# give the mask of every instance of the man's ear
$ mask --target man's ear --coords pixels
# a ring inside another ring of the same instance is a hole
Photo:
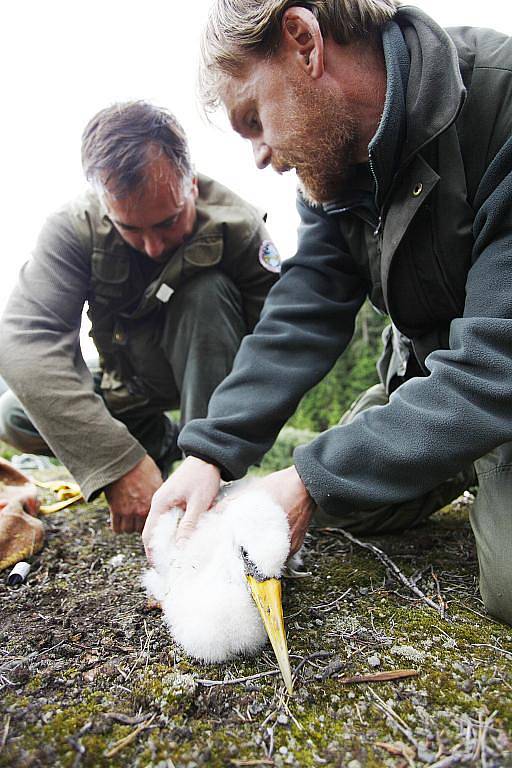
[[[198,178],[195,174],[192,179],[192,189],[191,189],[194,201],[195,200],[197,200],[199,194],[198,183]]]
[[[317,20],[313,13],[306,8],[298,6],[292,6],[285,11],[282,21],[282,35],[281,42],[284,50],[296,56],[302,69],[314,79],[320,78],[324,71],[324,46],[323,37]]]

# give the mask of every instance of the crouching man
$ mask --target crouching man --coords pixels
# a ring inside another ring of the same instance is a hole
[[[410,529],[463,488],[475,467],[480,489],[470,516],[480,564],[480,589],[488,612],[512,625],[512,298],[511,281],[512,233],[512,39],[494,31],[463,27],[444,30],[421,10],[389,0],[309,0],[295,5],[288,0],[214,0],[203,42],[202,83],[206,105],[223,104],[236,131],[251,142],[257,166],[296,170],[301,185],[297,203],[301,218],[297,256],[285,262],[282,278],[272,292],[256,332],[244,341],[232,373],[215,393],[206,419],[189,423],[179,439],[187,460],[156,494],[143,538],[148,546],[153,525],[163,511],[178,504],[187,510],[180,531],[185,536],[216,497],[220,479],[238,478],[266,452],[306,391],[325,375],[348,344],[359,308],[367,297],[392,320],[395,330],[388,340],[399,355],[400,386],[383,370],[387,391],[369,393],[344,421],[295,451],[293,466],[258,481],[287,510],[294,550],[300,546],[316,507],[344,528],[369,532]]]
[[[180,453],[177,447],[178,426],[165,415],[167,410],[180,408],[181,424],[206,415],[210,395],[230,370],[242,338],[254,328],[267,293],[278,277],[279,260],[258,212],[217,182],[194,173],[184,132],[171,113],[144,102],[131,102],[104,109],[89,121],[82,138],[82,162],[92,189],[47,220],[32,258],[24,266],[0,325],[0,370],[11,389],[0,398],[0,438],[19,449],[33,453],[53,453],[68,467],[89,500],[105,489],[115,532],[141,532],[154,492]],[[92,337],[99,354],[99,369],[90,372],[81,355],[79,339],[82,310],[87,301]]]

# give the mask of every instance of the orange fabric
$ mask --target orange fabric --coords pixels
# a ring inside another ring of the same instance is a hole
[[[0,458],[0,571],[32,555],[40,550],[44,544],[45,534],[44,525],[36,518],[39,513],[40,505],[35,485],[22,473],[17,470],[5,459]]]

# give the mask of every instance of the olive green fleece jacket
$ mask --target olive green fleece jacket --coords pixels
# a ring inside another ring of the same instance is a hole
[[[147,454],[124,425],[110,414],[102,398],[94,393],[92,377],[82,358],[79,335],[84,304],[88,300],[93,327],[92,335],[105,331],[96,318],[107,311],[93,312],[98,300],[99,284],[103,279],[111,289],[120,283],[102,277],[108,266],[114,274],[122,266],[124,303],[130,298],[136,312],[141,303],[158,303],[160,280],[172,262],[181,260],[184,271],[214,267],[228,275],[239,289],[248,331],[253,329],[268,291],[279,276],[268,269],[265,259],[270,241],[261,216],[254,208],[218,182],[200,175],[196,226],[191,236],[155,274],[155,264],[126,244],[115,231],[96,195],[91,191],[49,218],[43,228],[32,257],[23,267],[0,323],[0,372],[53,452],[67,467],[79,483],[86,499],[127,473]],[[115,315],[115,296],[112,292],[111,306]],[[98,262],[103,268],[98,274]]]

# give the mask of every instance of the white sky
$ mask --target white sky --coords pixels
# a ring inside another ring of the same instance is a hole
[[[218,179],[269,213],[268,226],[284,258],[294,254],[297,220],[294,204],[294,178],[289,174],[280,178],[269,169],[262,172],[255,169],[250,146],[228,129],[213,128],[202,118],[194,100],[198,38],[210,0],[143,0],[91,0],[78,4],[63,0],[30,0],[24,3],[6,0],[1,14],[3,35],[0,57],[3,85],[3,116],[0,126],[2,157],[1,209],[3,218],[0,293],[0,311],[3,307],[22,263],[28,258],[44,218],[84,188],[80,163],[80,137],[84,126],[95,112],[116,100],[147,99],[173,110],[186,129],[197,169]],[[417,4],[443,25],[470,25],[492,27],[512,35],[512,4],[507,0],[417,0]]]

